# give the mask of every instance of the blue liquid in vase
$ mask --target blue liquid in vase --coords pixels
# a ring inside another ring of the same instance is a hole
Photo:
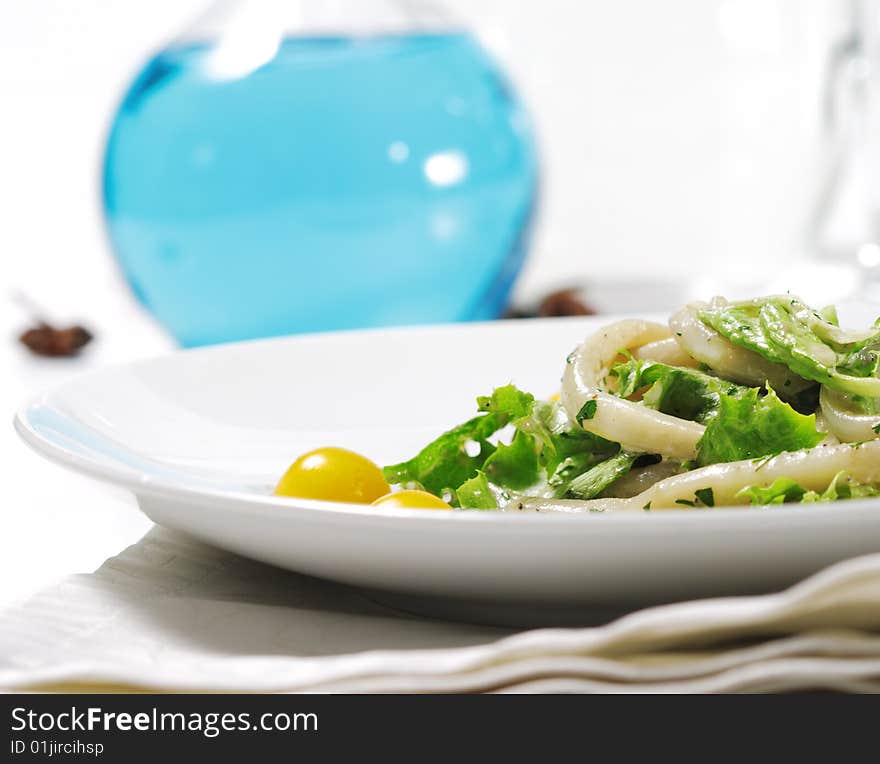
[[[185,346],[283,334],[359,327],[485,319],[501,314],[524,256],[535,199],[537,169],[533,140],[524,111],[489,58],[468,34],[344,38],[286,39],[271,60],[244,76],[228,74],[220,48],[202,44],[165,49],[148,64],[127,93],[112,128],[106,155],[104,194],[109,233],[122,268],[138,297]]]

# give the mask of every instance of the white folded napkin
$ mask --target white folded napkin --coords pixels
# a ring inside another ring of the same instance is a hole
[[[713,692],[821,689],[880,692],[880,554],[840,563],[780,594],[698,601],[650,608],[597,628],[534,630],[510,636],[507,630],[417,618],[375,604],[354,589],[275,569],[216,549],[156,527],[141,540],[92,574],[74,576],[0,615],[0,687],[9,690],[79,690],[399,692],[515,691],[526,692]]]

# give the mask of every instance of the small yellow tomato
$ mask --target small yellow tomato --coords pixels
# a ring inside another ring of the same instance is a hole
[[[304,454],[293,462],[275,488],[274,495],[367,504],[389,492],[390,488],[378,466],[368,459],[349,450],[337,447],[322,447]]]
[[[441,499],[434,495],[425,491],[417,490],[404,490],[394,493],[389,493],[373,501],[371,505],[389,507],[440,510],[449,510],[453,508]]]

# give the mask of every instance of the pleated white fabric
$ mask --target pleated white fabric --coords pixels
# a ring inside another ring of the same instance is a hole
[[[395,612],[371,601],[353,589],[268,567],[216,549],[158,527],[93,574],[74,576],[0,615],[0,688],[7,690],[309,692],[763,692],[823,689],[860,692],[880,692],[880,554],[839,563],[780,594],[718,599],[662,606],[636,612],[602,627],[534,630],[512,635],[509,630],[424,619]]]

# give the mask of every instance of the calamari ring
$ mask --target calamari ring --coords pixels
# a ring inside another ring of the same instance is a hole
[[[824,418],[824,422],[830,432],[842,442],[859,442],[877,439],[880,435],[874,429],[880,422],[880,414],[867,414],[853,410],[848,398],[845,394],[829,389],[823,385],[820,391],[820,409]]]
[[[696,453],[696,444],[704,432],[703,425],[665,414],[605,392],[605,378],[621,350],[629,350],[670,338],[669,328],[657,323],[632,319],[627,319],[608,325],[589,337],[569,356],[563,378],[561,400],[572,420],[577,422],[577,416],[589,399],[597,402],[593,417],[579,422],[584,429],[621,444],[624,449],[658,454],[675,459],[692,459]]]

